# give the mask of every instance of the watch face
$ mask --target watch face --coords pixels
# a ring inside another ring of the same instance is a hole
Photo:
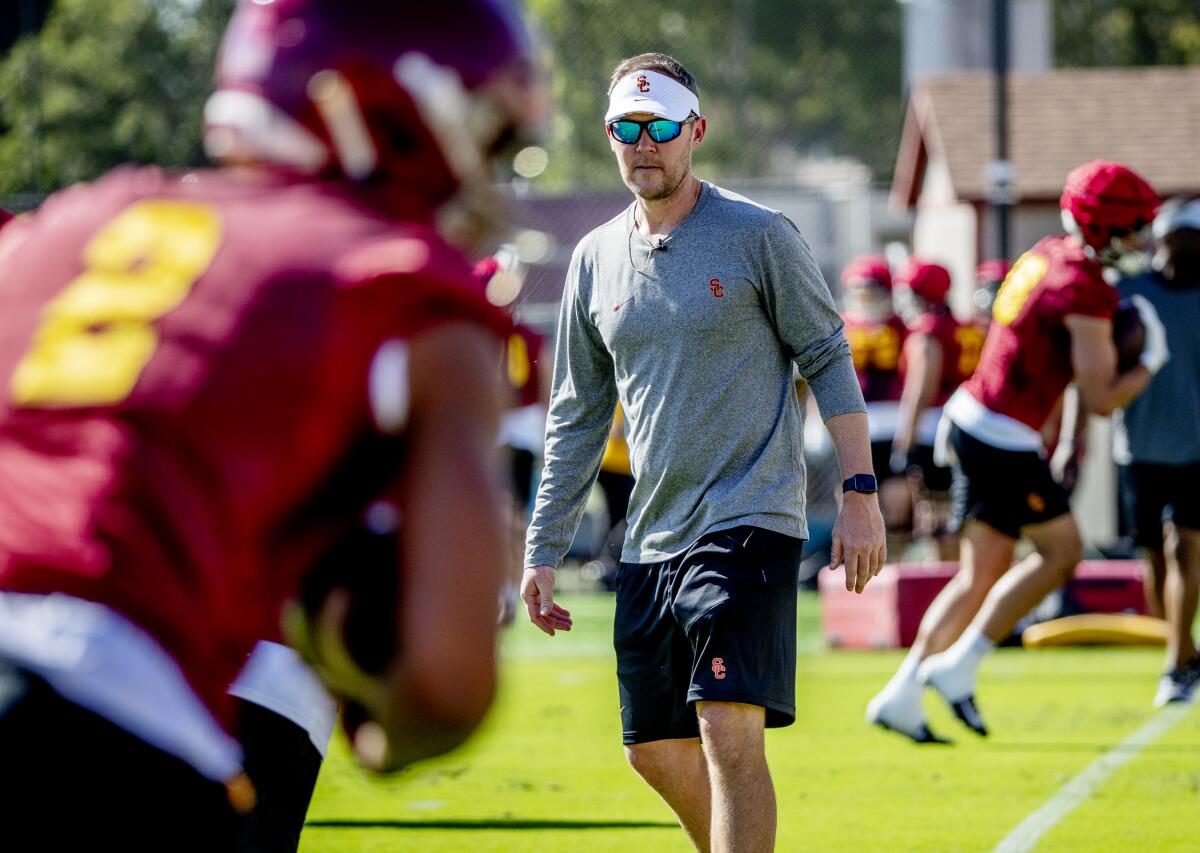
[[[857,474],[846,480],[843,486],[845,491],[856,491],[866,493],[873,493],[877,491],[877,487],[876,478],[871,475]]]

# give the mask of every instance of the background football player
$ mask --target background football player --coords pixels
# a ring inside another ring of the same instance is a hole
[[[896,313],[893,301],[893,281],[887,260],[881,255],[862,255],[851,260],[841,273],[843,305],[842,317],[856,372],[867,408],[874,472],[878,480],[880,506],[888,532],[890,553],[901,554],[911,526],[911,503],[907,485],[902,474],[893,474],[890,468],[892,445],[898,423],[899,405],[903,389],[902,358],[906,330],[904,322]]]
[[[1052,476],[1039,432],[1073,379],[1086,411],[1106,415],[1138,396],[1168,356],[1163,328],[1148,303],[1140,302],[1148,339],[1138,364],[1118,375],[1111,322],[1119,299],[1102,274],[1104,266],[1114,263],[1155,215],[1159,199],[1142,177],[1118,163],[1093,161],[1070,172],[1060,202],[1066,235],[1044,238],[1018,260],[995,300],[992,321],[976,373],[946,402],[937,448],[954,459],[952,529],[962,527],[961,568],[926,611],[915,643],[895,675],[867,707],[867,720],[922,742],[934,741],[922,709],[922,684],[933,686],[965,724],[982,736],[987,730],[975,704],[976,674],[983,658],[1039,600],[1068,579],[1081,557],[1082,542],[1063,487]],[[1014,566],[1012,557],[1019,536],[1029,537],[1036,551]]]
[[[1200,322],[1200,201],[1194,200],[1164,209],[1155,220],[1153,230],[1157,245],[1151,270],[1120,282],[1117,291],[1125,298],[1139,296],[1148,300],[1161,318],[1171,342],[1172,357],[1141,395],[1114,418],[1114,457],[1118,460],[1122,500],[1127,508],[1131,537],[1148,562],[1147,598],[1168,623],[1166,666],[1153,699],[1156,706],[1191,700],[1200,679],[1200,662],[1192,632],[1200,589],[1200,502],[1193,486],[1200,471],[1200,337],[1194,332]]]
[[[892,454],[891,470],[906,475],[913,495],[914,537],[935,540],[937,559],[954,560],[958,557],[957,537],[946,530],[951,480],[950,468],[934,463],[933,444],[943,405],[959,385],[975,371],[984,338],[977,328],[957,321],[946,302],[951,284],[950,272],[943,266],[911,257],[895,274],[896,303],[909,331],[904,346],[904,384]]]
[[[0,239],[0,744],[4,759],[5,842],[33,837],[40,849],[233,850],[255,798],[238,741],[238,702],[226,692],[257,640],[279,638],[281,607],[313,565],[372,518],[390,520],[392,556],[380,568],[400,594],[381,608],[396,641],[369,670],[347,644],[347,614],[357,602],[338,589],[309,609],[291,607],[293,633],[331,690],[355,709],[352,746],[362,762],[382,770],[445,751],[463,740],[484,715],[494,693],[496,604],[507,541],[495,471],[496,431],[503,395],[496,366],[509,319],[489,304],[463,255],[444,236],[473,241],[502,217],[492,186],[491,159],[519,130],[541,119],[543,99],[521,22],[498,0],[384,7],[361,0],[280,0],[240,5],[229,28],[207,117],[207,147],[228,169],[182,174],[130,167],[48,199],[39,213],[8,225]],[[310,740],[287,716],[315,725],[295,681],[286,650],[278,650],[248,677],[254,702]],[[262,777],[260,805],[276,796],[271,777]]]

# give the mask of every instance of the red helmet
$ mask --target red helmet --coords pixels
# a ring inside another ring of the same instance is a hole
[[[1126,166],[1110,161],[1096,160],[1080,166],[1069,172],[1059,206],[1066,215],[1063,224],[1097,252],[1108,250],[1114,238],[1138,231],[1154,219],[1160,202],[1156,193],[1142,177]]]
[[[218,64],[216,90],[205,109],[206,145],[215,160],[273,164],[306,174],[340,178],[402,181],[408,191],[435,204],[451,196],[462,184],[490,174],[486,156],[527,122],[541,122],[544,105],[533,63],[531,42],[517,14],[502,0],[440,0],[434,3],[378,3],[365,0],[257,0],[239,4],[227,30]]]
[[[976,282],[984,283],[1003,282],[1007,276],[1011,266],[1007,260],[1002,258],[984,260],[977,267],[975,273]]]
[[[842,271],[840,280],[843,285],[848,285],[856,282],[865,281],[872,282],[889,290],[892,290],[892,279],[889,264],[884,256],[875,254],[859,255],[852,259]]]
[[[898,270],[895,279],[898,286],[908,289],[928,303],[936,305],[944,303],[951,285],[950,272],[944,267],[935,263],[923,261],[915,257],[910,257],[906,263]]]

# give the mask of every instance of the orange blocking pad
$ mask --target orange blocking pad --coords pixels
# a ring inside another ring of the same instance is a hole
[[[861,596],[845,590],[843,572],[823,570],[819,573],[818,587],[822,603],[822,627],[826,643],[833,648],[872,649],[909,647],[915,639],[921,618],[932,601],[957,570],[958,563],[911,564],[901,563],[887,565],[879,576],[870,582]],[[1143,586],[1144,566],[1140,560],[1086,561],[1081,563],[1067,589],[1067,598],[1077,609],[1087,612],[1131,613],[1144,614],[1146,610]]]

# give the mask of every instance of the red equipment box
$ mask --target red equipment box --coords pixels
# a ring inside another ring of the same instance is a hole
[[[889,564],[859,595],[845,591],[843,572],[820,571],[818,585],[821,598],[823,634],[828,645],[837,648],[870,649],[909,647],[915,638],[921,618],[932,601],[957,570],[958,563],[911,564]],[[1067,586],[1067,599],[1084,612],[1120,612],[1144,614],[1146,610],[1143,585],[1144,567],[1142,561],[1083,561]]]

